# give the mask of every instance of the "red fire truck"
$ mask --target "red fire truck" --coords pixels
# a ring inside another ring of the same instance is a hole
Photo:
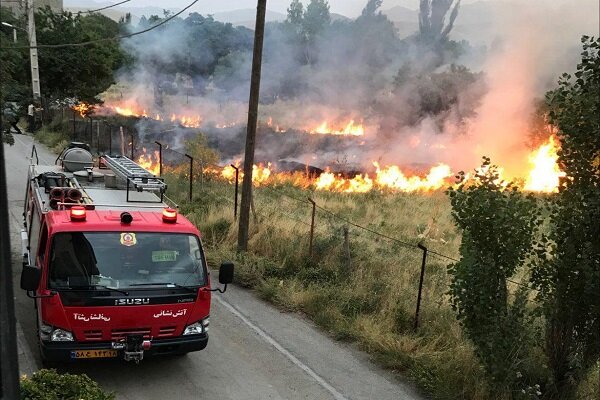
[[[177,212],[177,207],[164,195],[167,187],[162,178],[154,175],[125,156],[103,156],[95,163],[85,144],[75,143],[58,158],[56,166],[33,165],[29,166],[22,236],[24,260],[20,286],[34,299],[41,357],[46,364],[81,359],[105,357],[119,357],[138,363],[145,355],[182,354],[203,349],[207,346],[211,291],[224,292],[233,278],[233,263],[222,263],[219,273],[219,282],[224,285],[223,289],[211,289],[210,276],[198,230],[191,222]]]

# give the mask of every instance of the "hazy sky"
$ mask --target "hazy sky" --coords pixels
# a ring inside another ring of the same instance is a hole
[[[248,8],[256,8],[256,0],[200,0],[191,10],[204,14]],[[357,16],[367,2],[367,0],[329,0],[331,12],[339,13],[351,17]],[[129,7],[152,7],[176,9],[180,9],[189,4],[192,0],[132,0],[122,6]],[[569,4],[576,5],[579,0],[461,0],[465,4],[481,1],[511,1],[515,3],[537,3],[551,5]],[[418,8],[419,0],[384,0],[381,8],[385,9],[400,5],[406,7],[414,9]],[[69,6],[92,7],[94,2],[103,5],[119,2],[119,0],[108,0],[104,1],[100,0],[89,1],[83,0],[64,0],[64,6]],[[267,0],[267,8],[270,10],[285,13],[288,6],[291,0]],[[306,5],[310,0],[303,0]]]

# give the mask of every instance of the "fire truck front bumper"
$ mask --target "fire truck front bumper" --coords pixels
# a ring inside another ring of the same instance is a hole
[[[41,349],[42,357],[48,361],[65,362],[93,358],[119,358],[128,360],[128,352],[126,348],[122,348],[119,343],[111,342],[97,342],[93,343],[79,342],[51,342],[41,341]],[[174,338],[145,341],[150,343],[142,351],[142,357],[161,355],[175,355],[202,350],[207,346],[208,340],[208,333],[194,335],[182,336]]]

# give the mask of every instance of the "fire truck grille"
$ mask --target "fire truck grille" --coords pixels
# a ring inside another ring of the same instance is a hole
[[[174,326],[170,326],[166,327],[161,327],[158,334],[158,337],[164,337],[173,336],[174,332],[175,334],[176,327]]]
[[[131,328],[129,329],[113,329],[111,332],[111,340],[116,341],[125,339],[129,335],[142,335],[144,339],[150,339],[151,328]]]
[[[85,340],[90,341],[97,341],[102,340],[102,330],[85,330],[83,332]]]

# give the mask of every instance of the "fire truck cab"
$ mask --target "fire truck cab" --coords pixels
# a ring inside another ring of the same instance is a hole
[[[20,285],[34,300],[41,357],[46,364],[91,358],[120,358],[137,363],[147,355],[164,354],[183,354],[204,349],[207,345],[211,296],[211,291],[224,292],[233,279],[233,263],[222,263],[219,273],[219,282],[226,286],[222,289],[211,289],[210,275],[198,230],[191,222],[177,212],[177,207],[165,197],[166,185],[163,179],[154,175],[125,156],[101,156],[98,167],[83,144],[73,144],[60,158],[60,165],[33,165],[29,167],[24,213],[24,228],[21,233],[23,245],[23,267]]]

